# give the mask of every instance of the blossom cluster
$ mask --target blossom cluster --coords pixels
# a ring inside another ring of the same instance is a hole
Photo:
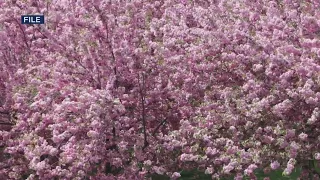
[[[254,179],[254,171],[259,168],[282,169],[284,175],[289,175],[295,167],[310,168],[310,159],[320,160],[320,133],[319,129],[320,107],[320,5],[318,1],[276,0],[253,1],[249,0],[184,1],[170,0],[136,0],[126,1],[91,0],[79,1],[68,0],[60,1],[0,1],[0,113],[6,115],[10,129],[0,127],[0,179],[143,179],[154,173],[178,179],[182,170],[197,168],[217,179],[234,174],[236,180],[248,176]],[[46,24],[32,26],[19,24],[21,14],[46,14]]]

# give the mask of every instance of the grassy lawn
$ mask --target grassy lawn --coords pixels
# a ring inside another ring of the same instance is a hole
[[[296,180],[300,175],[301,170],[300,168],[296,168],[291,174],[290,176],[283,176],[282,174],[283,170],[281,170],[273,171],[268,174],[263,174],[265,173],[261,170],[256,170],[255,173],[258,178],[258,180],[263,180],[263,178],[268,177],[272,180]],[[195,170],[193,171],[182,171],[181,173],[181,177],[177,180],[211,180],[211,176]],[[166,176],[160,175],[153,175],[152,178],[152,180],[170,180],[170,178]],[[233,180],[234,178],[234,176],[230,176],[229,178],[222,179],[225,180]],[[246,177],[245,176],[244,180],[250,180],[250,178]]]

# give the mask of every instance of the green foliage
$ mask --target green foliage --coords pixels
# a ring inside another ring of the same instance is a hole
[[[261,170],[257,170],[255,173],[258,178],[258,180],[263,180],[263,178],[268,177],[272,180],[291,180],[296,179],[300,176],[301,170],[300,168],[295,168],[292,173],[288,176],[283,176],[282,174],[283,170],[279,170],[273,171],[268,174],[263,174],[265,173]],[[248,178],[247,178],[248,180],[250,179]]]
[[[170,180],[170,178],[168,176],[156,174],[153,174],[151,177],[152,180]]]
[[[320,171],[319,162],[316,161],[318,160],[313,160],[313,164],[314,168],[315,171],[320,174]]]
[[[283,170],[279,170],[273,171],[267,174],[264,173],[263,170],[259,169],[255,171],[255,175],[257,176],[258,180],[262,180],[266,177],[268,177],[272,180],[293,180],[297,179],[300,175],[301,171],[301,168],[297,168],[293,170],[293,172],[288,176],[283,176],[282,174]],[[211,175],[203,174],[205,173],[197,170],[192,170],[190,171],[181,171],[181,177],[177,180],[211,180]],[[169,180],[170,178],[168,176],[155,174],[153,175],[152,176],[152,180]],[[222,178],[222,180],[232,180],[234,179],[234,175],[229,176],[231,177],[226,178]],[[244,177],[244,180],[250,180],[250,178],[248,177]]]
[[[211,175],[204,174],[204,173],[197,170],[193,170],[191,171],[183,171],[179,174],[181,174],[181,178],[178,179],[181,180],[193,180],[200,179],[207,180],[211,180]]]

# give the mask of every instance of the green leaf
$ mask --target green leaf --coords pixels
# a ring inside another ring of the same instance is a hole
[[[317,160],[313,160],[314,168],[315,171],[320,174],[320,167],[318,165],[318,161]]]

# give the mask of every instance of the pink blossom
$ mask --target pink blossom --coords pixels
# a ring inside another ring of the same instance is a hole
[[[310,136],[317,138],[319,114],[319,47],[320,16],[318,2],[314,0],[302,3],[286,0],[279,3],[275,1],[192,1],[187,0],[169,1],[110,1],[105,0],[57,1],[49,4],[45,1],[34,1],[29,4],[18,1],[0,1],[0,135],[0,145],[6,154],[0,164],[0,178],[5,179],[21,179],[21,175],[28,173],[30,179],[83,179],[89,174],[91,179],[112,180],[142,179],[156,172],[174,179],[181,177],[177,171],[198,168],[202,169],[214,179],[219,179],[227,173],[234,173],[236,179],[242,179],[245,174],[255,180],[254,170],[263,168],[272,159],[269,169],[279,169],[282,162],[289,159],[283,175],[293,172],[294,167],[301,167],[308,170],[312,167],[294,159],[309,153],[319,160],[320,156],[314,149],[320,145],[317,139],[309,141]],[[37,26],[23,25],[16,17],[36,11],[47,14],[50,23]],[[118,173],[105,173],[109,166]]]
[[[212,174],[214,171],[215,170],[211,167],[207,167],[205,171],[205,174]]]
[[[144,160],[144,165],[151,166],[152,162],[149,160],[145,161]]]
[[[224,173],[229,174],[230,172],[231,171],[235,168],[229,165],[226,166],[223,166],[223,171]]]
[[[205,152],[206,152],[207,155],[212,155],[212,156],[217,154],[218,152],[216,148],[214,148],[208,147]]]
[[[88,138],[89,137],[96,138],[99,136],[99,133],[95,131],[91,130],[87,133]]]
[[[36,170],[41,170],[45,169],[46,165],[45,161],[40,161],[42,162],[37,163],[36,168]]]
[[[180,173],[178,172],[174,172],[172,175],[173,180],[174,179],[178,179],[177,178],[181,177]]]
[[[162,167],[154,166],[153,169],[157,174],[163,175],[164,174],[166,170]]]
[[[272,167],[270,168],[274,170],[279,168],[280,166],[280,165],[277,161],[273,161],[275,162],[272,162],[270,166]]]
[[[287,135],[286,136],[287,138],[291,138],[295,136],[295,129],[291,129],[287,130]]]

